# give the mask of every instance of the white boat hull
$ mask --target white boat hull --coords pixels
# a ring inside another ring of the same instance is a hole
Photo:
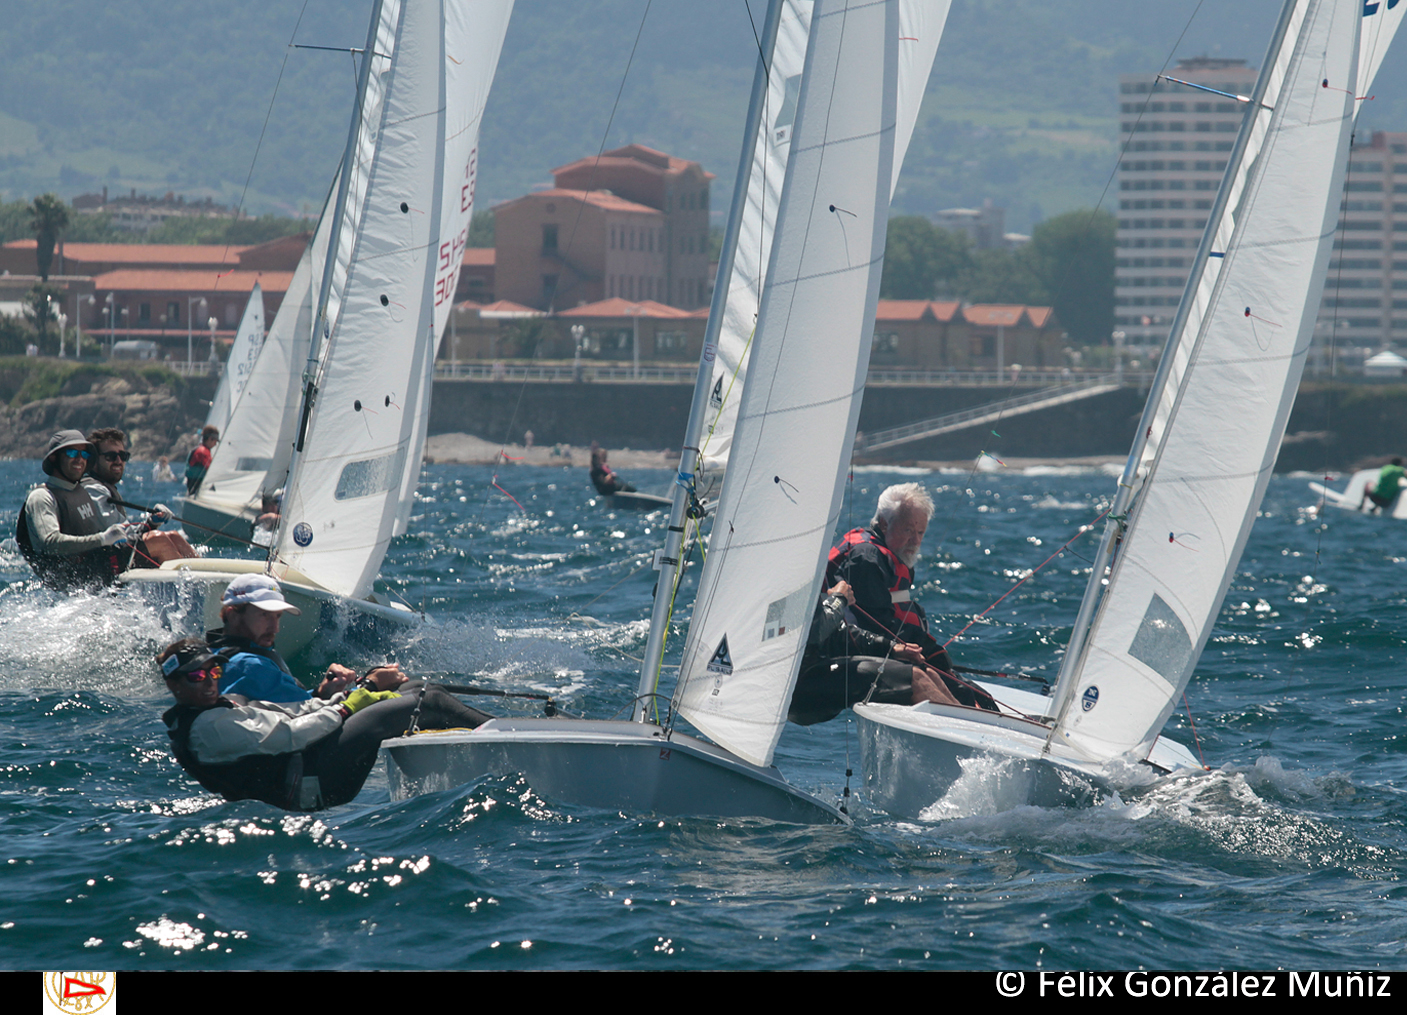
[[[1365,488],[1372,488],[1376,486],[1380,469],[1367,469],[1355,473],[1349,481],[1344,491],[1339,492],[1318,483],[1309,483],[1310,489],[1315,493],[1322,496],[1327,504],[1339,508],[1366,514],[1374,514],[1375,505],[1370,501],[1365,501],[1364,494]],[[1388,510],[1378,511],[1381,516],[1397,519],[1407,519],[1407,496],[1399,495]]]
[[[383,742],[394,799],[449,789],[489,776],[522,774],[537,793],[561,803],[638,813],[674,816],[754,817],[806,825],[847,821],[838,809],[787,784],[774,768],[754,766],[709,743],[647,723],[554,719],[496,719],[474,730],[433,731]]]
[[[177,499],[177,513],[184,522],[190,523],[191,529],[186,532],[190,542],[201,543],[228,537],[234,542],[247,543],[252,541],[256,511],[248,505],[236,505],[181,497]]]
[[[302,612],[297,616],[285,612],[275,647],[288,659],[305,649],[320,632],[334,632],[342,644],[374,650],[385,646],[393,637],[422,622],[424,617],[406,607],[383,600],[353,600],[318,587],[299,572],[289,571],[278,579],[285,598]],[[220,617],[221,597],[227,584],[240,574],[263,573],[265,562],[258,560],[195,558],[165,562],[160,568],[129,570],[119,579],[160,610],[163,621],[177,633],[200,634],[223,625]]]
[[[856,706],[865,797],[873,806],[900,817],[921,818],[941,801],[966,773],[985,780],[982,793],[986,805],[1000,811],[1026,805],[1049,807],[1089,804],[1109,787],[1110,769],[1054,747],[1046,752],[1047,725],[1035,719],[925,703],[913,706],[862,704]],[[1154,774],[1201,767],[1181,744],[1161,738],[1148,760]],[[1048,697],[983,683],[998,699],[1033,717],[1043,716]],[[984,761],[1001,763],[978,771],[977,764]]]

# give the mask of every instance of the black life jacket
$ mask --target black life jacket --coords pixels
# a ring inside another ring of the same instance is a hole
[[[79,555],[61,556],[44,553],[31,542],[27,500],[17,519],[15,534],[16,541],[27,561],[43,583],[59,590],[104,586],[112,583],[125,568],[126,558],[131,555],[114,547],[99,547]],[[112,523],[104,521],[100,508],[81,482],[71,491],[48,485],[44,487],[55,500],[60,532],[69,535],[90,535],[102,532]]]
[[[273,755],[250,755],[228,763],[212,764],[201,762],[190,747],[190,733],[193,722],[207,710],[185,705],[176,705],[163,714],[175,757],[182,767],[204,787],[232,801],[255,799],[286,810],[301,810],[299,798],[304,766],[302,752]],[[214,708],[236,708],[233,702],[220,697]]]
[[[876,539],[876,533],[868,529],[855,529],[846,534],[838,545],[832,548],[829,553],[826,579],[827,587],[833,587],[836,582],[846,580],[846,563],[853,548],[863,544],[873,545],[886,559],[894,576],[894,580],[889,587],[894,618],[900,626],[909,625],[927,631],[926,617],[921,606],[912,602],[907,593],[912,587],[912,570],[892,550]],[[875,621],[886,625],[886,618],[876,616]]]

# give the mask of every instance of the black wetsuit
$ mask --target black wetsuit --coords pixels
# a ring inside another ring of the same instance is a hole
[[[414,681],[399,688],[401,696],[369,704],[300,751],[272,754],[252,753],[219,764],[200,761],[191,745],[192,725],[211,711],[228,710],[230,717],[217,713],[212,721],[237,721],[236,711],[258,707],[242,696],[222,697],[208,710],[177,704],[163,715],[178,763],[204,787],[231,800],[256,799],[286,810],[313,811],[346,803],[358,794],[377,759],[381,741],[405,734],[419,705],[418,727],[424,729],[474,728],[493,717],[465,705],[439,685],[426,685]]]

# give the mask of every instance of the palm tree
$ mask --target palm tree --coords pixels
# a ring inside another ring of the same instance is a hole
[[[47,282],[55,248],[59,235],[69,223],[68,211],[61,199],[51,192],[35,198],[29,208],[31,230],[36,234],[37,241],[36,256],[39,273],[43,281]]]

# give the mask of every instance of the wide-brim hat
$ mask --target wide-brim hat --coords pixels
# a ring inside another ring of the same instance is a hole
[[[302,612],[296,607],[286,602],[280,587],[274,579],[264,574],[249,574],[239,576],[230,582],[222,597],[222,606],[251,605],[268,612],[290,612],[297,616]]]
[[[83,447],[93,451],[97,450],[79,430],[61,430],[51,436],[48,447],[41,466],[45,474],[52,474],[55,457],[59,452],[71,447]]]

